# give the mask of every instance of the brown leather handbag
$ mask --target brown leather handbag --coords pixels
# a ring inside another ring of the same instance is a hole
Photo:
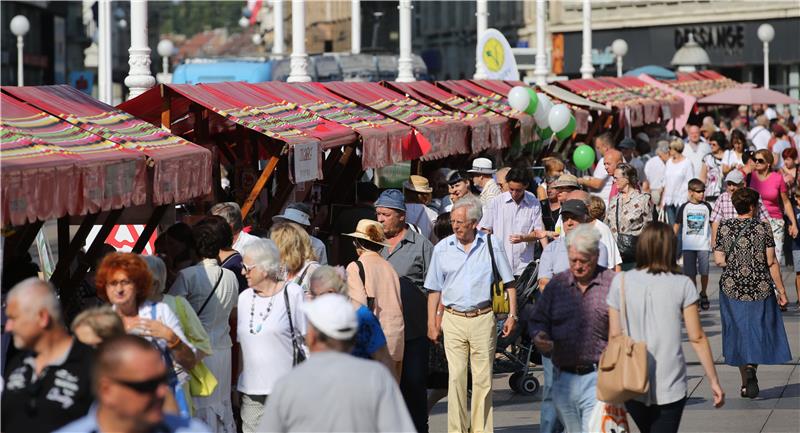
[[[621,403],[648,392],[649,388],[648,365],[648,356],[646,343],[634,341],[628,334],[624,286],[624,272],[620,277],[620,296],[621,302],[620,315],[620,321],[623,333],[610,339],[599,360],[596,393],[598,400],[609,403]]]

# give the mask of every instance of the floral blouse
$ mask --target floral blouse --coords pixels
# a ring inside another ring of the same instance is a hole
[[[643,229],[645,225],[653,220],[653,207],[650,202],[650,194],[632,190],[628,195],[627,199],[623,198],[623,194],[619,193],[614,197],[609,200],[609,207],[606,213],[606,223],[615,235],[618,233],[632,235],[639,235]],[[617,210],[619,206],[619,214],[617,217]]]
[[[773,291],[773,283],[767,263],[766,250],[775,246],[771,228],[768,222],[751,219],[733,218],[721,222],[713,251],[720,251],[726,254],[725,260],[726,264],[720,278],[720,289],[730,298],[742,301],[756,301],[764,299],[771,295]]]

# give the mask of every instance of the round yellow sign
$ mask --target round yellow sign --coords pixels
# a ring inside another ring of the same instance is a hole
[[[483,62],[487,69],[492,72],[499,72],[502,68],[505,60],[504,57],[504,48],[500,41],[494,38],[489,38],[485,44],[483,50]]]

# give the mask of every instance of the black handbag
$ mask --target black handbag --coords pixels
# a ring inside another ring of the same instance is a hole
[[[286,308],[289,323],[292,342],[293,358],[293,367],[306,360],[306,355],[302,347],[300,340],[303,336],[296,335],[292,317],[288,295],[288,284],[285,284],[283,289]]]
[[[618,194],[617,199],[616,214],[617,244],[623,264],[624,263],[636,262],[636,248],[638,240],[638,236],[636,235],[624,234],[619,231],[621,230],[619,216],[621,204],[620,196]],[[613,262],[612,258],[609,258],[609,262]]]

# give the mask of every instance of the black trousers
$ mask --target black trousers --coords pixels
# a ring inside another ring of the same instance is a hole
[[[400,386],[402,394],[416,429],[420,433],[428,433],[427,392],[429,341],[427,336],[423,336],[405,341]]]
[[[678,401],[664,405],[654,405],[648,406],[638,401],[632,400],[625,403],[626,409],[633,419],[641,433],[678,433],[683,410],[686,403],[687,398],[685,397]]]

